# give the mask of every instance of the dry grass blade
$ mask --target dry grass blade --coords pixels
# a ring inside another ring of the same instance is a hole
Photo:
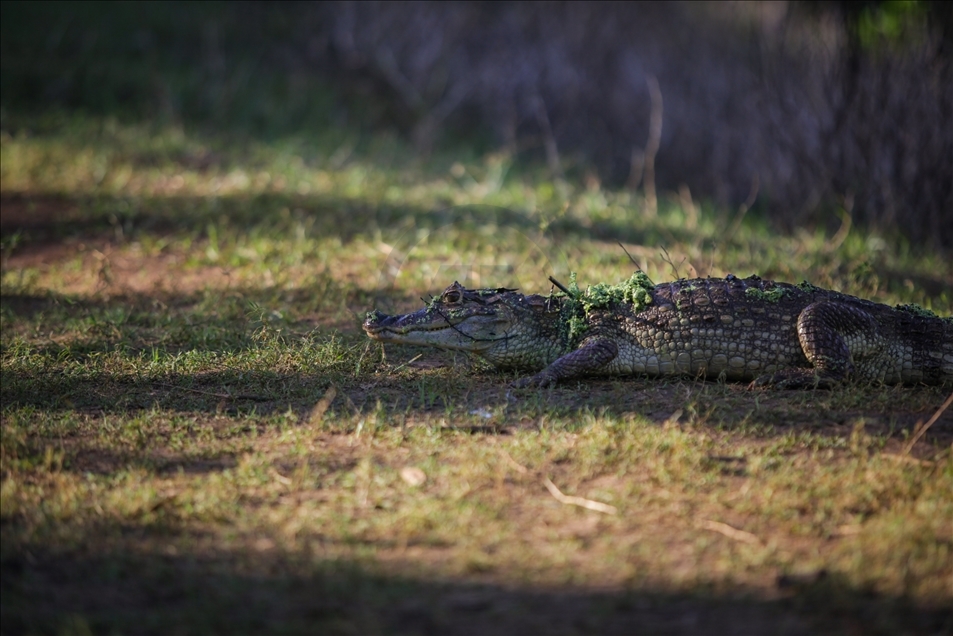
[[[655,158],[660,146],[663,121],[663,99],[658,81],[653,75],[648,75],[646,79],[651,101],[649,128],[649,135],[644,152],[643,186],[647,208],[647,212],[653,216],[657,215],[657,198],[655,184]]]
[[[953,393],[951,393],[940,407],[928,421],[923,426],[918,426],[910,440],[907,442],[900,455],[908,455],[914,446],[930,427],[934,424],[953,402]]]
[[[316,403],[311,412],[309,418],[310,425],[317,425],[323,420],[324,416],[337,394],[337,387],[332,383],[325,392],[321,399]]]
[[[554,498],[561,503],[568,505],[574,505],[605,514],[617,514],[617,509],[613,506],[599,502],[575,496],[568,496],[562,493],[549,478],[544,478],[544,484]]]
[[[891,454],[884,454],[883,457],[892,461],[914,464],[927,467],[931,467],[936,465],[936,461],[925,460],[912,457],[907,455]]]
[[[700,524],[702,528],[714,531],[734,540],[754,545],[758,545],[762,544],[761,540],[754,534],[741,530],[735,528],[727,524],[721,522],[710,520],[702,520]]]
[[[422,357],[423,354],[418,354],[411,359],[395,367],[391,373],[395,373],[405,367],[411,364],[417,360]]]
[[[531,471],[524,466],[520,464],[508,453],[504,449],[500,448],[499,450],[506,461],[515,469],[522,474],[527,474]]]
[[[683,414],[683,409],[678,409],[671,414],[665,421],[663,424],[663,428],[671,428],[677,426],[679,420]]]
[[[272,474],[276,481],[286,486],[292,485],[293,481],[289,478],[279,473],[276,469],[272,468],[270,472]]]
[[[218,398],[224,400],[236,400],[267,401],[270,399],[264,396],[246,394],[230,395],[221,393],[217,393],[194,389],[187,387],[183,387],[171,384],[156,382],[155,385],[176,390],[187,392]]]

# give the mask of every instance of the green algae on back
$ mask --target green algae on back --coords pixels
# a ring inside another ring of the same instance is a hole
[[[917,304],[899,304],[895,306],[897,310],[909,313],[916,316],[930,318],[939,318],[952,324],[953,324],[953,316],[947,317],[942,317],[931,310],[924,308]]]
[[[558,293],[559,297],[565,295],[568,299],[565,310],[567,330],[566,337],[570,343],[576,343],[588,328],[588,314],[594,309],[604,309],[615,303],[630,303],[635,313],[641,312],[652,303],[651,291],[656,287],[644,272],[638,270],[625,282],[615,284],[599,283],[588,287],[584,292],[579,289],[575,272],[571,272],[568,287],[568,294]]]
[[[401,316],[371,315],[363,328],[373,339],[465,351],[480,355],[501,370],[518,369],[538,372],[520,385],[548,386],[558,381],[590,375],[647,374],[653,376],[685,376],[754,381],[757,386],[776,385],[792,388],[832,387],[842,381],[868,381],[892,384],[953,384],[953,320],[914,306],[895,308],[826,289],[777,283],[752,276],[683,280],[657,285],[638,272],[619,285],[596,284],[580,291],[574,273],[568,286],[552,281],[560,289],[546,296],[525,296],[510,290],[468,290],[456,283],[446,289],[439,307]],[[845,355],[839,343],[849,347]]]
[[[822,289],[810,283],[806,280],[801,281],[803,282],[797,284],[796,287],[805,292],[812,293],[810,292],[822,291]]]
[[[777,287],[766,290],[750,287],[745,290],[746,295],[758,299],[773,303],[778,303],[788,290],[781,287]]]
[[[627,281],[614,285],[603,283],[590,286],[580,300],[587,312],[594,308],[608,308],[610,304],[626,302],[632,304],[636,314],[644,309],[653,302],[650,292],[656,287],[644,272],[639,271],[633,274]]]

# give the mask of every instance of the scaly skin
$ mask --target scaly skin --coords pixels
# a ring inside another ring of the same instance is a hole
[[[498,368],[537,372],[518,382],[517,386],[542,386],[591,375],[691,376],[794,388],[834,385],[840,381],[877,382],[892,384],[953,384],[953,320],[908,307],[892,307],[804,284],[794,285],[763,280],[754,276],[742,280],[730,275],[724,279],[713,278],[676,281],[647,288],[652,300],[640,310],[631,304],[614,300],[584,312],[575,298],[561,294],[525,296],[508,289],[469,290],[455,283],[423,310],[402,316],[387,316],[376,311],[369,313],[363,327],[370,337],[379,341],[431,346],[477,354]],[[584,325],[581,334],[572,335],[568,325],[573,317]]]

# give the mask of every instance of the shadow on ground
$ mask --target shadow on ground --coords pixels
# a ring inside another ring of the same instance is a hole
[[[847,439],[861,422],[866,434],[903,439],[933,414],[946,395],[939,387],[872,387],[843,393],[748,390],[744,385],[685,380],[659,380],[647,379],[593,380],[546,390],[514,390],[509,385],[514,376],[483,370],[461,373],[443,356],[435,356],[416,369],[409,367],[394,375],[389,372],[395,365],[377,364],[360,376],[341,377],[340,373],[230,370],[148,376],[97,372],[78,377],[56,371],[5,369],[1,396],[5,409],[30,407],[49,412],[72,413],[95,420],[110,415],[132,416],[154,410],[207,420],[220,417],[238,420],[291,412],[302,423],[332,385],[336,394],[326,408],[342,416],[345,428],[350,419],[372,412],[395,426],[421,424],[438,427],[440,418],[452,418],[461,425],[454,428],[477,433],[505,434],[514,429],[551,426],[548,421],[562,419],[579,427],[588,414],[645,418],[660,425],[686,425],[726,431],[743,430],[760,437],[814,434]],[[923,441],[943,448],[953,442],[953,417],[944,413],[928,430]]]
[[[265,536],[230,551],[219,551],[200,535],[184,537],[171,528],[132,529],[118,527],[97,529],[98,536],[111,538],[112,549],[83,548],[52,554],[37,546],[6,546],[0,569],[0,602],[3,633],[49,633],[61,631],[104,633],[180,633],[467,634],[742,634],[893,633],[924,634],[947,633],[953,626],[948,608],[922,607],[855,588],[838,577],[821,573],[802,580],[780,577],[773,592],[694,586],[694,591],[667,591],[636,584],[630,591],[612,592],[567,587],[554,590],[516,584],[509,586],[472,582],[428,580],[410,555],[396,556],[388,573],[346,558],[333,558],[334,546],[316,535],[302,552],[287,553]],[[134,538],[140,542],[137,550],[124,550],[121,546]]]
[[[113,296],[74,298],[56,294],[8,293],[0,296],[5,331],[38,330],[43,320],[70,335],[29,344],[29,356],[11,355],[5,363],[0,394],[5,409],[27,407],[94,418],[137,413],[155,409],[208,419],[214,417],[243,418],[292,411],[302,422],[333,384],[337,395],[327,408],[342,415],[357,416],[381,408],[385,420],[427,422],[448,414],[474,430],[503,431],[511,427],[538,427],[557,417],[579,422],[587,413],[643,417],[659,424],[688,424],[725,430],[742,429],[769,436],[812,432],[846,438],[860,421],[868,433],[900,438],[933,415],[948,393],[941,387],[856,387],[835,391],[748,390],[745,385],[678,379],[657,380],[642,378],[595,379],[542,391],[511,389],[512,375],[495,372],[460,355],[396,346],[382,349],[359,334],[357,315],[372,304],[371,293],[357,288],[344,289],[321,277],[290,292],[274,288],[247,287],[220,292],[210,300],[201,293],[126,293]],[[299,318],[269,323],[267,317],[248,314],[248,306],[272,306],[276,292]],[[928,430],[925,441],[948,446],[953,440],[953,415],[945,412]],[[170,372],[170,360],[193,353],[203,357],[199,372]],[[336,318],[329,318],[321,305],[325,297],[334,300]],[[280,342],[257,340],[256,333],[267,327]],[[339,344],[332,357],[321,358],[323,348],[332,342]],[[285,369],[274,368],[273,355],[283,356]],[[214,354],[230,360],[224,368],[208,356]],[[151,357],[162,361],[150,368]],[[36,360],[57,361],[52,366]]]

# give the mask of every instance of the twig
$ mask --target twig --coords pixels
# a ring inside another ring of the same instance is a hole
[[[355,415],[360,415],[361,412],[347,393],[343,393],[344,398],[346,403],[351,409]]]
[[[239,399],[257,401],[269,401],[268,397],[246,394],[231,395],[225,394],[208,392],[196,389],[158,382],[155,385],[178,390],[214,397],[221,399],[234,400]]]
[[[728,230],[721,241],[725,244],[731,240],[739,228],[745,216],[755,201],[759,192],[760,180],[758,173],[755,173],[752,179],[751,189],[747,199],[739,208],[737,213]]]
[[[923,466],[935,466],[937,462],[933,461],[920,459],[908,456],[909,455],[893,454],[887,454],[885,453],[880,456],[893,461],[911,463]]]
[[[714,531],[734,540],[759,546],[762,542],[758,537],[751,533],[737,529],[729,525],[719,522],[711,520],[702,520],[700,524],[703,528]]]
[[[549,278],[550,282],[560,289],[562,291],[569,296],[572,296],[571,292],[562,284],[553,277],[551,275]]]
[[[512,467],[522,474],[526,474],[531,471],[517,462],[516,461],[504,448],[498,448],[504,458],[509,462]]]
[[[309,416],[309,424],[316,425],[320,423],[337,394],[337,387],[332,383],[328,387],[323,396],[314,406]]]
[[[563,181],[563,175],[557,145],[546,109],[545,104],[541,96],[536,95],[536,110],[537,122],[543,135],[544,145],[546,152],[548,166],[554,179],[558,181]]]
[[[698,219],[699,215],[698,210],[693,201],[688,185],[684,183],[680,185],[678,193],[680,205],[686,217],[685,222],[685,227],[693,232],[697,227]]]
[[[413,84],[400,69],[393,53],[390,49],[381,47],[384,50],[379,50],[375,58],[376,65],[392,88],[398,93],[403,100],[405,105],[413,112],[418,113],[425,109],[425,103],[422,97]]]
[[[918,427],[914,434],[905,446],[900,455],[907,455],[923,435],[939,418],[953,402],[953,392],[950,395],[925,425]]]
[[[644,150],[637,147],[633,147],[630,159],[630,172],[625,186],[632,191],[636,191],[642,180],[644,169]]]
[[[850,212],[846,209],[840,211],[841,221],[841,226],[830,240],[825,243],[823,250],[827,254],[835,251],[843,244],[849,234],[852,224],[852,218]]]
[[[678,409],[671,414],[663,423],[663,428],[668,428],[676,426],[683,413],[683,409]]]
[[[410,364],[411,364],[421,357],[422,357],[423,354],[419,354],[414,357],[408,361],[398,366],[394,369],[393,369],[392,373],[398,371],[404,367]]]
[[[624,252],[632,263],[636,266],[638,272],[643,270],[640,265],[634,258],[627,250],[623,244],[619,241],[616,241],[620,247]]]
[[[678,267],[674,263],[671,258],[667,250],[664,246],[659,246],[664,255],[662,260],[671,266],[677,280],[681,278],[678,271]]]
[[[613,506],[599,502],[579,497],[564,495],[549,478],[544,478],[544,484],[554,498],[561,503],[569,505],[574,505],[598,512],[609,514],[617,514],[617,509]]]
[[[658,81],[653,75],[648,75],[646,79],[651,101],[651,106],[649,126],[649,133],[644,153],[644,169],[643,186],[649,213],[653,216],[657,215],[657,199],[655,185],[654,163],[660,144],[663,120],[663,100]]]
[[[293,483],[292,479],[286,477],[280,473],[276,469],[272,467],[271,472],[277,481],[283,485],[288,486]]]
[[[617,508],[610,505],[576,496],[568,496],[562,493],[549,478],[544,478],[543,483],[552,496],[562,504],[579,506],[587,509],[606,514],[617,514]],[[534,472],[520,464],[507,453],[505,449],[499,448],[500,453],[509,464],[521,474],[529,474]]]

